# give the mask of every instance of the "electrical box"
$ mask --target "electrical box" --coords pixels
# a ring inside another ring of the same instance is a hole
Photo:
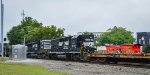
[[[11,59],[23,59],[21,60],[26,59],[27,50],[27,46],[23,45],[12,45],[10,56]]]

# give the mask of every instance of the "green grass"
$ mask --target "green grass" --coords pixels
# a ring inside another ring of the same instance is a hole
[[[60,72],[50,71],[47,69],[41,66],[37,65],[22,64],[16,64],[12,63],[14,64],[10,63],[9,64],[7,63],[0,63],[0,75],[70,75],[68,73],[64,73]]]

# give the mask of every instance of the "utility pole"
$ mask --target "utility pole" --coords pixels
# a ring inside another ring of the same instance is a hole
[[[1,55],[3,58],[3,44],[4,46],[3,41],[3,21],[4,9],[4,3],[3,5],[2,0],[1,1]]]
[[[24,24],[24,18],[25,16],[24,9],[21,14],[23,21]],[[25,44],[25,35],[24,37],[24,46]]]
[[[21,14],[23,20],[24,22],[24,18],[25,16],[24,9]]]

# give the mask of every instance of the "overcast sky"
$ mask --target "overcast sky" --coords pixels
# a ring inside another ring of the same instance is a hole
[[[120,26],[124,27],[133,32],[149,32],[150,30],[150,0],[3,0],[4,5],[5,3],[4,28],[4,34],[6,37],[6,33],[14,26],[18,25],[20,22],[22,18],[21,13],[23,9],[25,12],[25,16],[29,16],[43,23],[43,25],[55,25],[58,27],[65,28],[65,35],[72,35],[77,34],[77,32],[89,31],[90,32],[103,32],[107,30],[108,28],[112,28],[114,26]]]

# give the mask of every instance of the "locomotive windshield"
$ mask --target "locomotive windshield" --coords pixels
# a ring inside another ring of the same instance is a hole
[[[94,46],[94,35],[82,35],[81,34],[80,39],[82,39],[84,47],[85,46],[90,46],[90,47]]]
[[[93,42],[95,40],[92,38],[87,38],[86,37],[85,42]]]

